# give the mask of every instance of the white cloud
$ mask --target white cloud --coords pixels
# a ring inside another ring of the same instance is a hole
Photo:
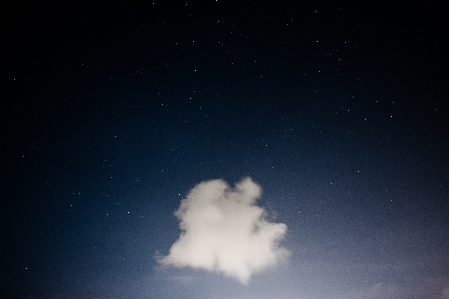
[[[271,223],[267,221],[265,209],[257,205],[256,201],[261,195],[261,187],[249,178],[244,178],[233,189],[223,180],[214,180],[202,182],[193,188],[186,198],[182,200],[180,206],[175,214],[180,221],[180,228],[182,232],[179,238],[172,246],[168,255],[158,260],[161,264],[179,267],[188,267],[220,272],[227,276],[236,278],[243,284],[247,284],[251,276],[267,267],[275,265],[289,255],[289,251],[279,246],[279,241],[286,235],[287,226],[282,223]]]

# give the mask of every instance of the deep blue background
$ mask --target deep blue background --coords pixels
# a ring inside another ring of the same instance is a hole
[[[449,204],[448,49],[445,45],[449,25],[441,2],[296,4],[220,1],[177,2],[1,2],[1,264],[3,297],[34,298],[223,298],[223,290],[231,298],[260,297],[317,298],[443,298],[444,288],[449,294]],[[249,175],[265,189],[260,204],[290,228],[284,245],[294,252],[288,264],[254,278],[249,287],[242,287],[221,276],[196,271],[159,269],[154,256],[166,254],[179,233],[173,212],[190,189],[203,180],[223,178],[232,184]]]

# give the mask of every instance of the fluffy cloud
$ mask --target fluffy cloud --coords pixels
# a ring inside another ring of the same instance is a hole
[[[265,210],[257,205],[256,201],[261,195],[261,187],[249,178],[244,178],[232,189],[224,180],[214,180],[202,182],[193,188],[186,198],[182,200],[180,206],[175,214],[180,221],[180,228],[182,232],[179,238],[172,246],[168,255],[158,260],[161,264],[179,267],[188,267],[220,272],[227,276],[236,278],[243,284],[247,284],[251,275],[277,263],[289,255],[289,251],[279,246],[279,241],[286,235],[287,226],[282,223],[272,223],[267,221],[267,214]]]

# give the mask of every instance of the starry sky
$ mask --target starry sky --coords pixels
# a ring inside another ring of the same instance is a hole
[[[92,1],[50,2],[2,1],[0,5],[1,191],[0,297],[36,299],[203,298],[356,299],[449,299],[449,110],[449,51],[446,45],[449,23],[443,2],[425,1],[377,2],[217,1],[96,2]],[[205,257],[210,239],[216,241],[210,250],[235,249],[232,244],[242,245],[239,255],[260,256],[263,246],[243,245],[248,240],[259,240],[275,258],[258,272],[251,268],[262,259],[233,264],[232,256],[219,267],[220,259],[193,269],[192,256]],[[252,238],[266,229],[276,233],[269,240]],[[226,266],[246,264],[249,276]],[[241,242],[234,242],[234,228],[241,232]],[[199,202],[212,202],[216,195],[213,210]],[[245,211],[256,212],[255,218],[245,218]],[[211,238],[197,237],[207,231]],[[240,203],[227,208],[234,199]]]

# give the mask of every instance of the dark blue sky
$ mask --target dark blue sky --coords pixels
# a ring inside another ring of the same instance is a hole
[[[273,2],[261,4],[256,1],[140,2],[2,2],[0,7],[1,139],[1,274],[0,297],[52,299],[67,298],[266,298],[449,299],[449,127],[448,116],[449,83],[448,22],[442,2],[280,4]],[[289,259],[252,276],[247,286],[219,273],[158,265],[157,257],[166,256],[180,233],[174,212],[193,187],[206,180],[222,179],[232,186],[248,175],[264,189],[258,205],[265,208],[270,222],[287,224],[287,233],[280,244],[291,252]]]

